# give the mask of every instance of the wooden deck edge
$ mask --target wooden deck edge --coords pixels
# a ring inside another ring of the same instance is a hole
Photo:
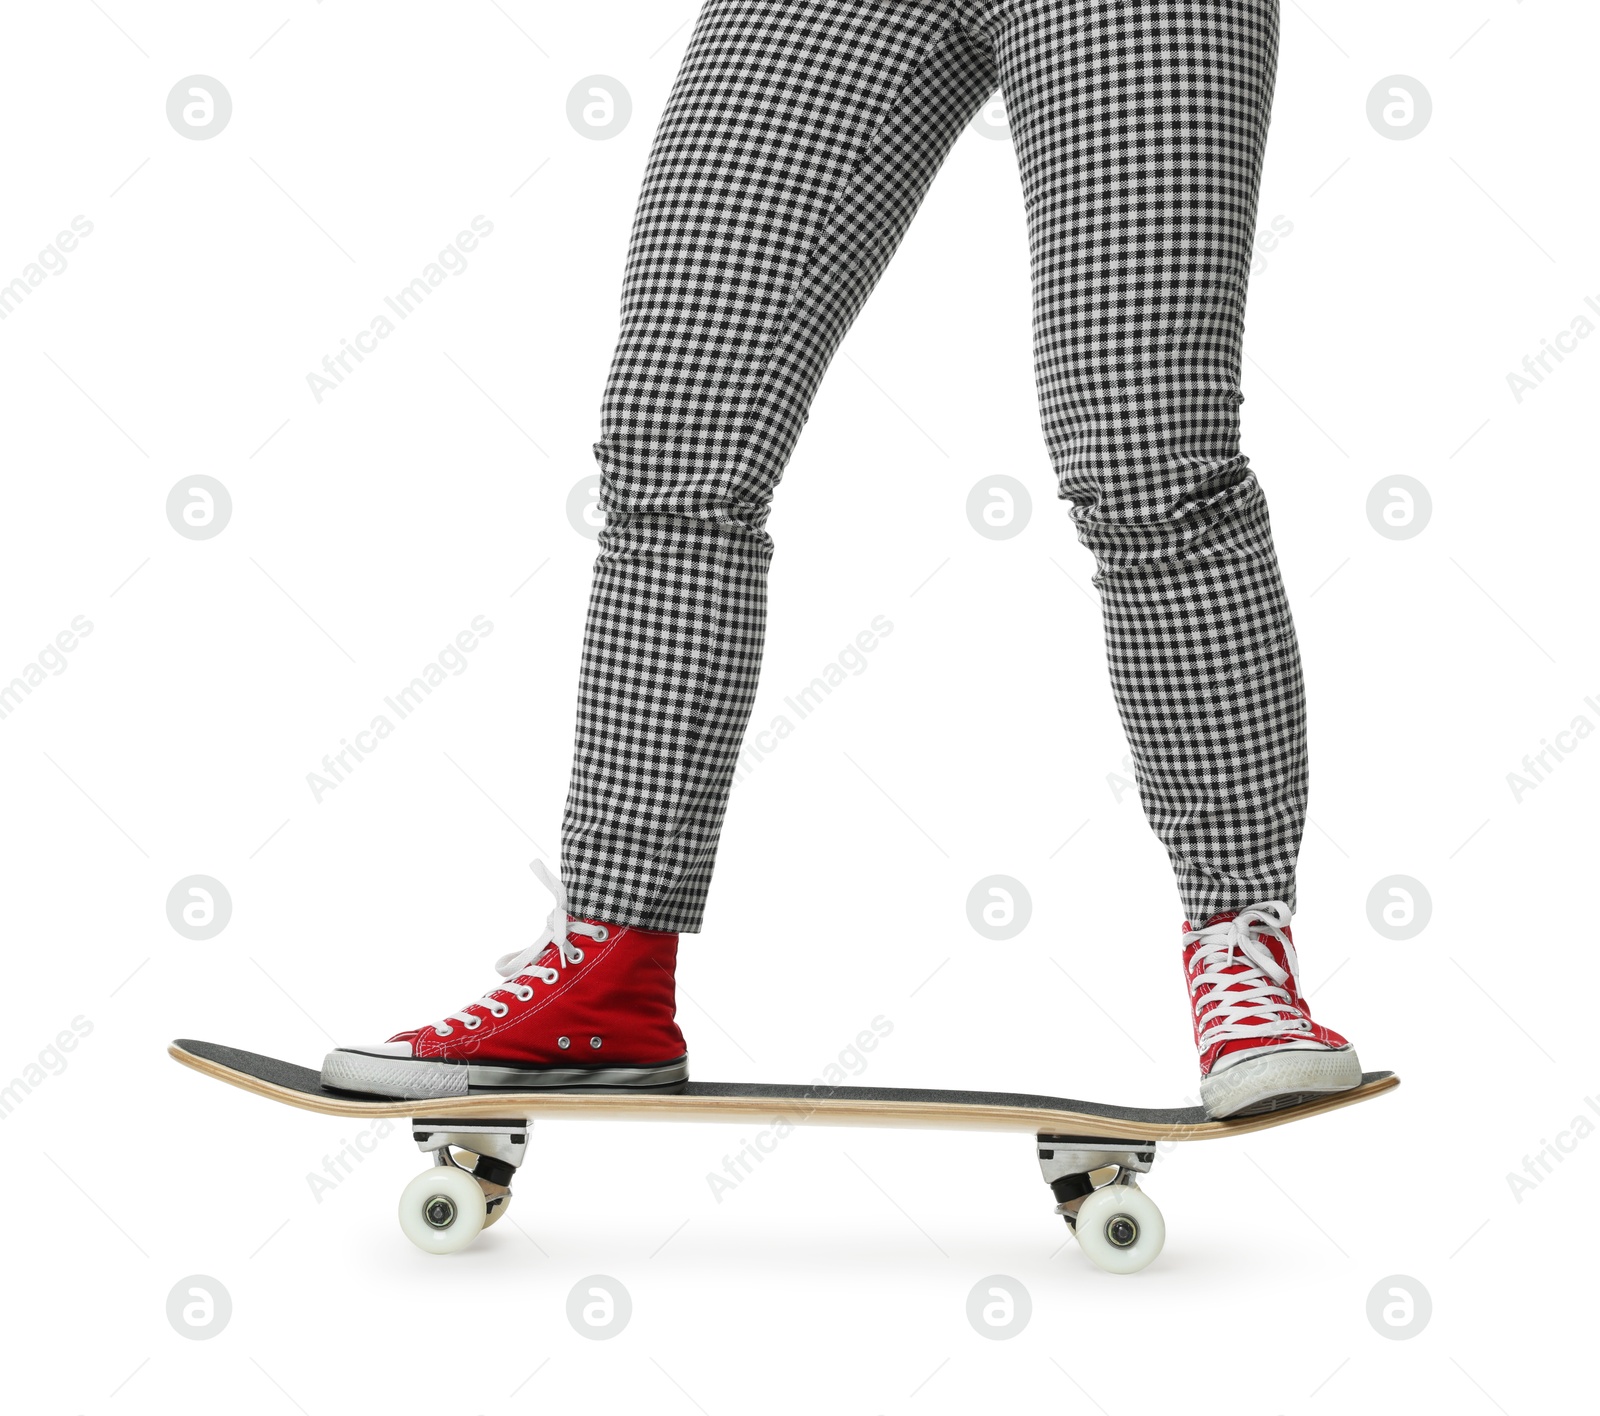
[[[430,1100],[363,1101],[316,1097],[255,1078],[190,1053],[172,1043],[167,1053],[183,1065],[240,1089],[303,1110],[335,1116],[425,1118],[500,1115],[660,1121],[679,1119],[732,1123],[766,1118],[787,1120],[795,1124],[1080,1134],[1109,1139],[1172,1141],[1214,1139],[1267,1129],[1361,1102],[1398,1087],[1400,1078],[1392,1076],[1282,1112],[1197,1124],[1141,1123],[1089,1114],[1022,1107],[959,1107],[920,1102],[875,1102],[822,1098],[806,1103],[768,1098],[711,1098],[658,1095],[643,1097],[621,1094],[570,1095],[513,1093]]]

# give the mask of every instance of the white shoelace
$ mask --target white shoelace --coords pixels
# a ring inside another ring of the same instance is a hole
[[[1201,965],[1189,983],[1192,1000],[1208,985],[1212,989],[1201,1002],[1200,1046],[1236,1039],[1310,1031],[1312,1024],[1287,991],[1291,973],[1298,975],[1297,953],[1283,929],[1290,923],[1290,909],[1282,901],[1268,901],[1238,912],[1234,919],[1195,931],[1203,946],[1192,959]],[[1269,934],[1282,945],[1289,967],[1286,973],[1257,934]],[[1240,964],[1246,965],[1240,972],[1224,972]]]
[[[441,1037],[451,1036],[454,1030],[452,1022],[458,1019],[467,1030],[474,1031],[483,1025],[483,1017],[469,1010],[481,1007],[496,1018],[504,1017],[510,1010],[496,995],[508,992],[524,1003],[534,997],[534,989],[521,980],[534,977],[547,986],[556,983],[567,964],[581,962],[584,956],[581,948],[570,941],[569,934],[576,934],[602,942],[609,936],[605,926],[568,918],[567,901],[562,883],[540,859],[530,862],[530,868],[555,898],[555,905],[542,932],[533,944],[520,951],[507,954],[496,961],[496,969],[502,979],[510,981],[492,989],[473,1003],[433,1024],[436,1034]],[[554,944],[557,967],[542,966],[536,962]]]

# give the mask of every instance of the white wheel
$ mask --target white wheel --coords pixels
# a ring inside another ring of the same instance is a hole
[[[1157,1206],[1142,1190],[1127,1184],[1112,1184],[1094,1191],[1083,1200],[1076,1217],[1075,1233],[1081,1248],[1097,1266],[1108,1272],[1128,1274],[1142,1270],[1158,1256],[1163,1247],[1165,1235],[1164,1222]]]
[[[399,1203],[399,1220],[404,1233],[414,1244],[430,1253],[440,1254],[456,1252],[466,1247],[484,1227],[486,1213],[485,1198],[477,1178],[453,1166],[435,1166],[419,1175],[404,1188]]]

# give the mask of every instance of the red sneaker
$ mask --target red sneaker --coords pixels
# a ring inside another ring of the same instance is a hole
[[[496,966],[503,982],[466,1007],[429,1026],[398,1033],[383,1044],[337,1049],[326,1056],[321,1073],[323,1084],[334,1089],[400,1098],[437,1098],[500,1090],[662,1087],[686,1081],[688,1069],[684,1039],[675,1021],[675,966],[678,935],[568,916],[564,889],[541,860],[531,867],[557,900],[540,939],[523,951],[501,957]]]
[[[1271,901],[1241,911],[1216,914],[1198,931],[1187,921],[1183,927],[1183,959],[1191,997],[1195,1038],[1200,1055],[1202,1100],[1210,1116],[1219,1117],[1274,1110],[1361,1084],[1359,1058],[1346,1038],[1313,1021],[1298,985],[1298,961],[1289,928],[1290,911],[1283,902]]]

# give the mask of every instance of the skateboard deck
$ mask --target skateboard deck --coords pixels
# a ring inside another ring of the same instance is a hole
[[[1368,1100],[1400,1085],[1393,1072],[1366,1072],[1359,1087],[1258,1114],[1216,1120],[1199,1107],[1140,1108],[1030,1094],[952,1090],[692,1081],[661,1090],[478,1091],[464,1097],[399,1101],[324,1088],[317,1071],[256,1053],[182,1038],[167,1049],[174,1059],[195,1071],[276,1102],[338,1117],[409,1118],[414,1140],[435,1162],[403,1190],[399,1207],[400,1227],[421,1249],[442,1254],[462,1249],[509,1208],[512,1177],[525,1160],[531,1124],[535,1119],[562,1117],[858,1126],[1022,1132],[1033,1137],[1040,1169],[1081,1248],[1099,1268],[1118,1273],[1137,1272],[1159,1255],[1166,1235],[1162,1215],[1137,1180],[1151,1169],[1160,1143],[1229,1137],[1260,1131]]]
[[[1091,1134],[1100,1138],[1153,1142],[1220,1138],[1274,1127],[1370,1099],[1400,1085],[1393,1072],[1366,1072],[1359,1087],[1275,1111],[1221,1120],[1211,1119],[1201,1107],[1139,1108],[1040,1095],[956,1090],[690,1081],[673,1090],[599,1092],[590,1090],[479,1091],[465,1097],[395,1100],[327,1089],[314,1069],[220,1045],[180,1038],[167,1049],[175,1060],[204,1074],[280,1103],[335,1116],[434,1119],[579,1116],[603,1119],[751,1122],[780,1116],[809,1124],[1003,1131],[1037,1134]]]

